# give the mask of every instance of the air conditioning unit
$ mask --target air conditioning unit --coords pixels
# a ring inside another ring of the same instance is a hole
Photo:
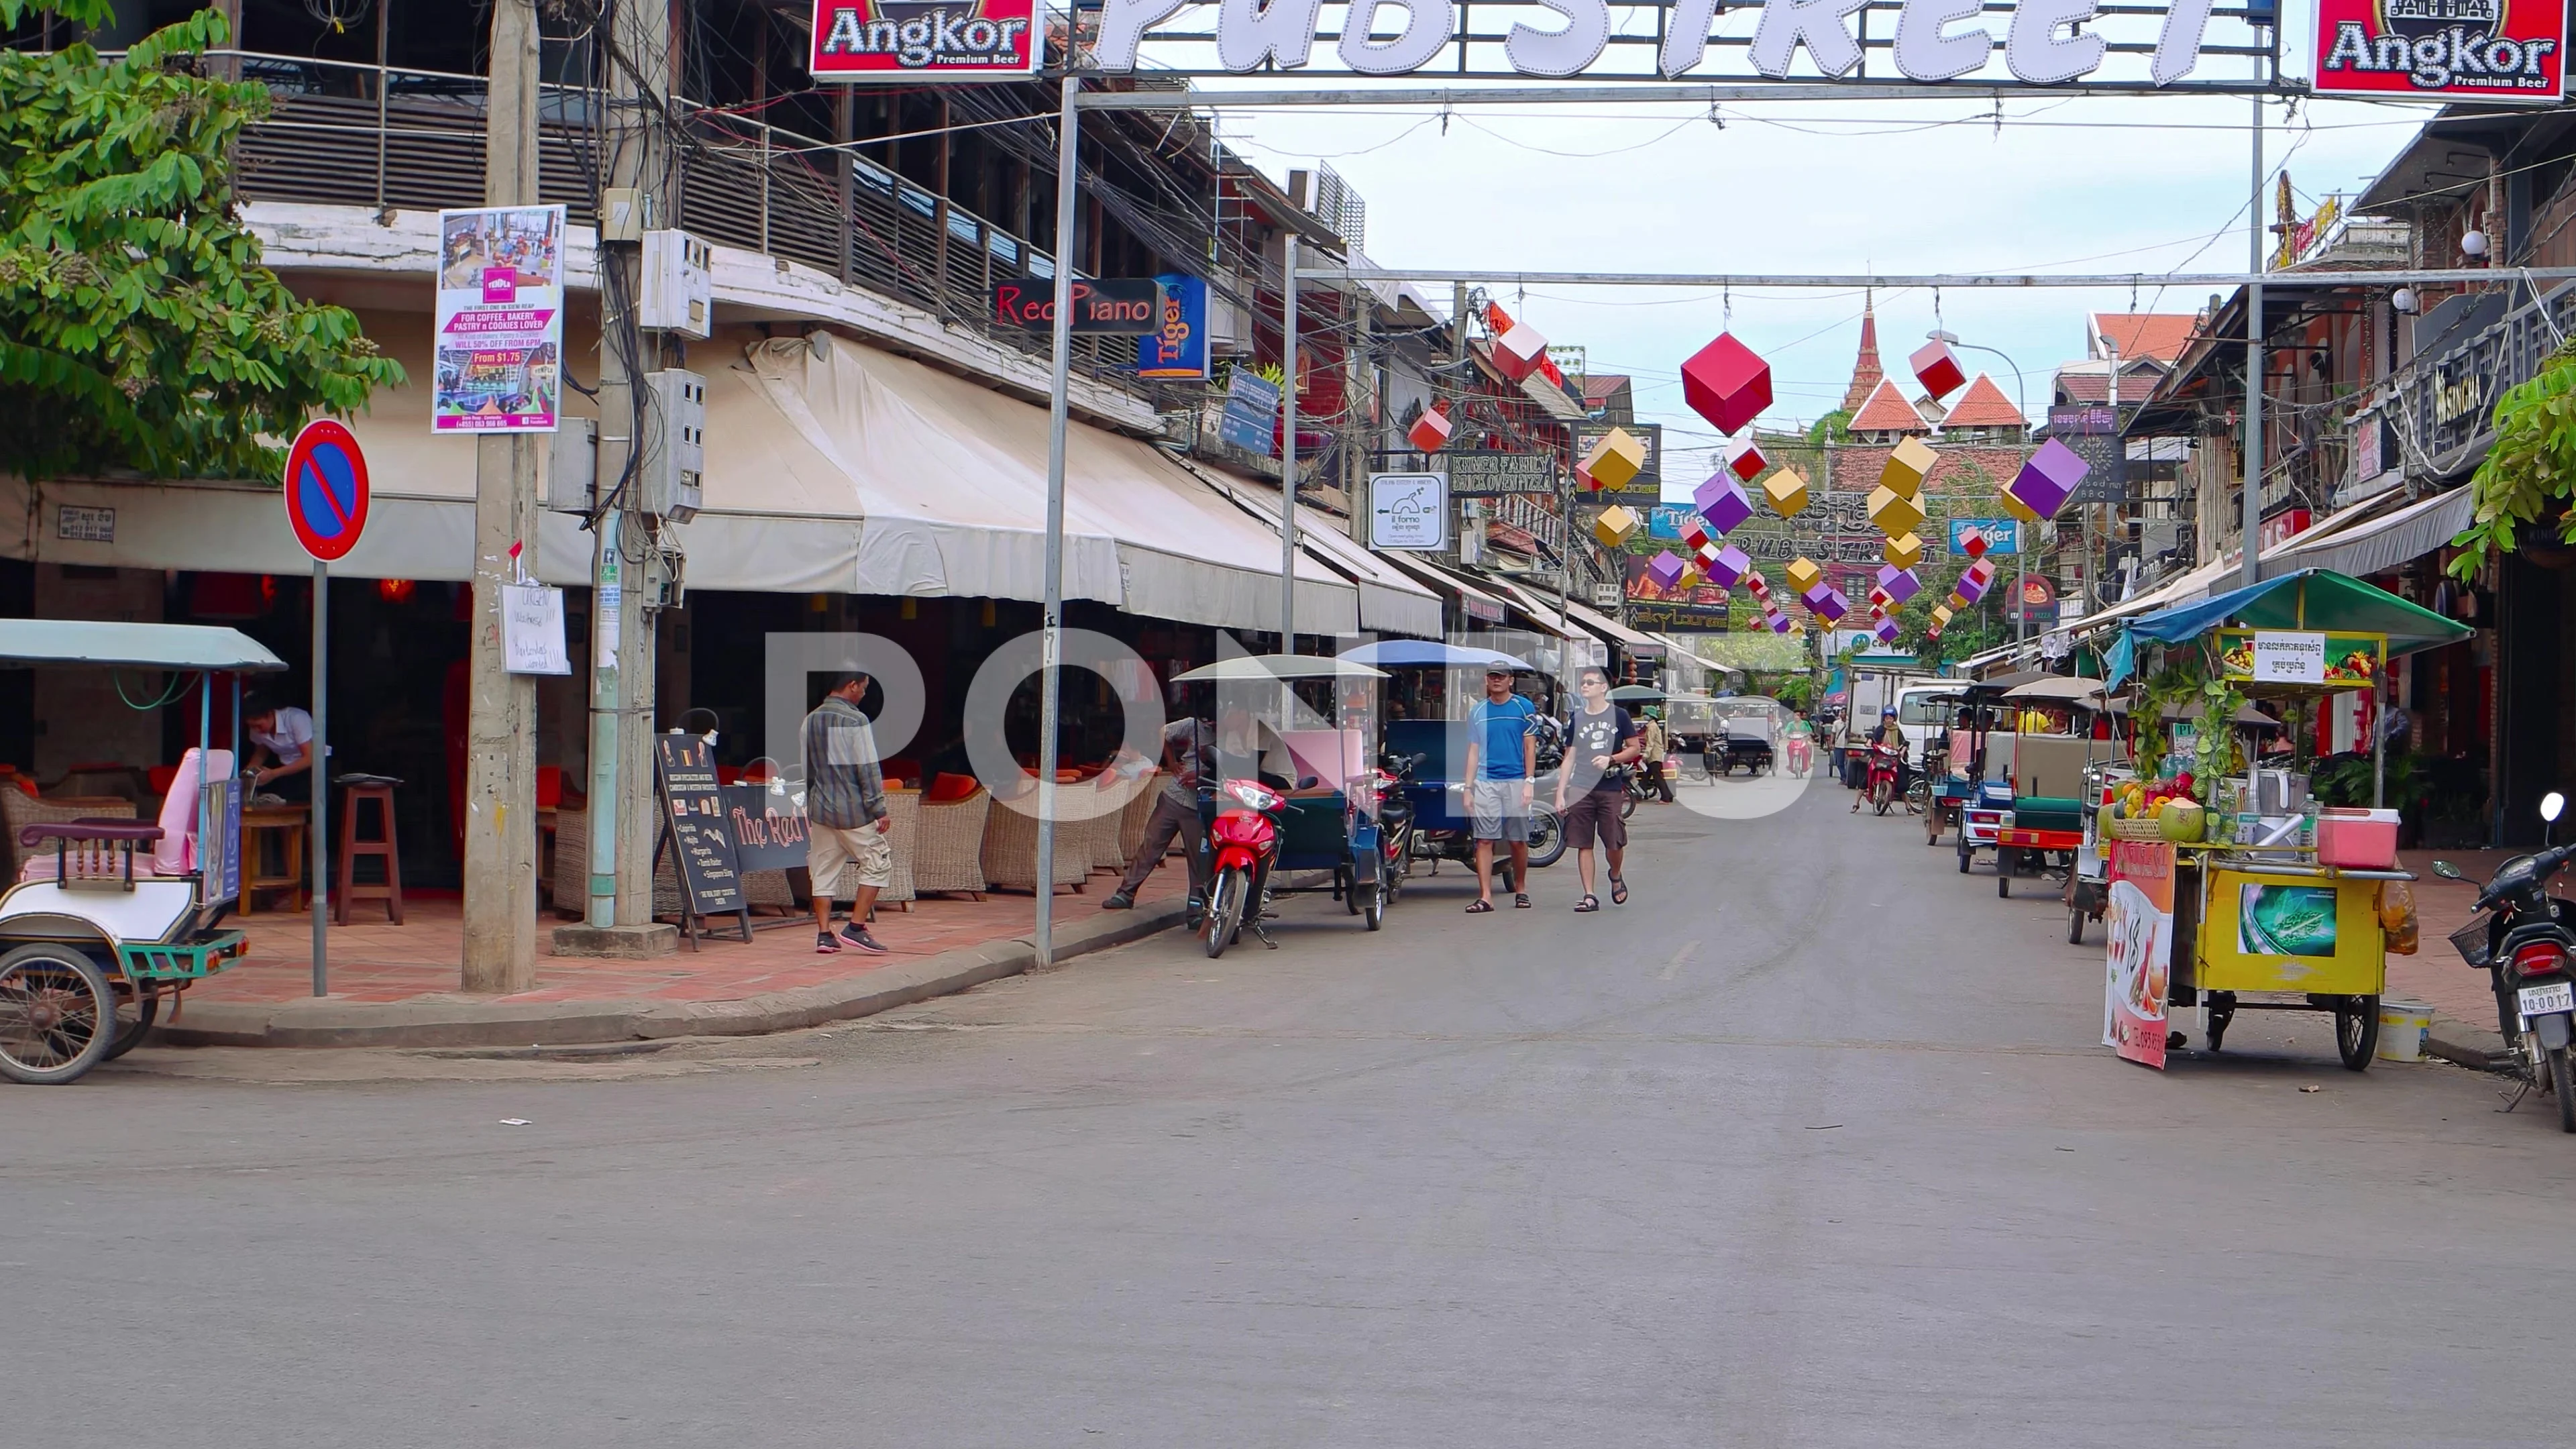
[[[673,523],[686,523],[701,507],[706,388],[704,377],[684,370],[670,369],[645,374],[650,401],[643,448],[637,474],[639,511]]]
[[[1211,289],[1208,295],[1208,324],[1211,355],[1217,357],[1241,357],[1251,354],[1252,330],[1246,309]]]
[[[594,507],[597,466],[597,422],[591,418],[561,417],[551,439],[543,505],[550,511],[585,515]]]
[[[636,324],[645,329],[675,332],[695,340],[709,337],[712,317],[711,249],[708,243],[680,230],[646,231],[641,252],[641,274]]]

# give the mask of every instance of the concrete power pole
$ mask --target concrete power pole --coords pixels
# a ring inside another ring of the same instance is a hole
[[[605,84],[610,139],[599,213],[603,232],[628,238],[599,247],[602,343],[600,357],[598,484],[602,505],[595,533],[586,919],[555,932],[557,954],[627,957],[668,955],[677,949],[677,928],[652,920],[653,851],[658,820],[651,754],[656,684],[652,613],[646,608],[658,572],[653,541],[639,506],[645,374],[661,367],[660,337],[637,326],[641,230],[668,226],[669,139],[660,107],[671,55],[670,11],[660,4],[628,0],[614,9]]]
[[[464,838],[462,988],[471,992],[510,993],[535,985],[536,927],[535,679],[507,672],[501,637],[503,588],[516,581],[514,553],[534,562],[538,528],[537,473],[548,439],[539,434],[503,434],[478,439],[469,716]],[[533,0],[497,0],[492,11],[486,143],[486,205],[530,205],[538,201],[538,29]]]

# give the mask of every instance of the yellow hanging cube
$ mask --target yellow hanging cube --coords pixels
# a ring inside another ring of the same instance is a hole
[[[1789,563],[1784,572],[1793,592],[1803,595],[1823,580],[1820,567],[1809,558],[1801,557]]]
[[[1705,576],[1697,563],[1687,563],[1676,587],[1684,591],[1695,589],[1705,580]]]
[[[1646,463],[1645,445],[1640,439],[1621,428],[1614,427],[1610,432],[1601,437],[1585,455],[1581,467],[1599,488],[1615,492],[1622,490],[1640,474]]]
[[[1892,451],[1882,470],[1880,485],[1908,499],[1916,498],[1938,459],[1936,451],[1918,439],[1909,437],[1902,440]]]
[[[2036,525],[2040,520],[2036,512],[2031,510],[2008,486],[1998,492],[1998,498],[2006,513],[2023,524]]]
[[[1935,627],[1946,627],[1951,621],[1954,616],[1953,610],[1945,605],[1936,605],[1931,611],[1931,617]]]
[[[1924,557],[1925,546],[1918,533],[1908,532],[1888,540],[1881,550],[1884,562],[1900,570],[1909,570],[1918,566]]]
[[[1783,467],[1760,484],[1771,507],[1781,517],[1791,517],[1802,511],[1809,502],[1809,481],[1796,468]]]
[[[1874,526],[1891,538],[1913,533],[1924,520],[1924,513],[1912,499],[1882,484],[1869,495],[1867,507],[1868,515]]]
[[[1635,536],[1643,522],[1635,512],[1623,506],[1613,506],[1603,511],[1593,522],[1594,537],[1607,548],[1621,549]]]

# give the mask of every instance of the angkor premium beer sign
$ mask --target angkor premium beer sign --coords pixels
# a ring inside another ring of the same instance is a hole
[[[1037,0],[814,0],[810,73],[819,81],[919,80],[925,78],[964,80],[1024,79],[1037,73],[1043,51],[1043,37],[1034,24]]]
[[[2556,103],[2562,95],[2566,13],[2563,0],[2319,0],[2314,88],[2322,93]]]

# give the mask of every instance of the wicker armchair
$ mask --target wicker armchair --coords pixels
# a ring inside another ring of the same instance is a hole
[[[0,862],[5,862],[6,876],[0,878],[0,888],[19,879],[25,863],[35,852],[20,843],[20,831],[28,825],[61,823],[82,819],[107,819],[130,820],[139,818],[134,802],[119,796],[30,797],[15,787],[0,788],[0,827],[5,827],[5,840],[0,840]]]
[[[1161,786],[1149,780],[1148,786],[1128,802],[1121,813],[1118,832],[1118,862],[1122,871],[1131,865],[1143,848],[1144,835],[1151,816],[1161,797]]]
[[[991,888],[1035,893],[1038,888],[1037,875],[1038,818],[1005,805],[994,808],[988,814],[982,846],[983,873]],[[1080,826],[1058,832],[1051,885],[1067,885],[1080,892],[1091,867]]]
[[[982,862],[988,815],[993,814],[991,794],[979,788],[970,795],[954,801],[920,800],[914,849],[906,851],[898,840],[898,871],[909,868],[913,889],[919,895],[938,893],[967,893],[979,900],[989,887]]]
[[[565,811],[559,816],[553,843],[554,857],[546,874],[551,884],[551,903],[558,915],[578,917],[588,909],[587,886],[589,878],[586,811]],[[744,872],[742,879],[746,902],[756,911],[773,910],[781,914],[795,914],[799,908],[785,870]],[[673,865],[666,856],[655,867],[653,915],[676,917],[680,910],[681,897]]]
[[[1088,871],[1122,872],[1127,859],[1120,847],[1121,812],[1111,811],[1094,817],[1060,822],[1058,830],[1058,852],[1076,848],[1083,851]]]

